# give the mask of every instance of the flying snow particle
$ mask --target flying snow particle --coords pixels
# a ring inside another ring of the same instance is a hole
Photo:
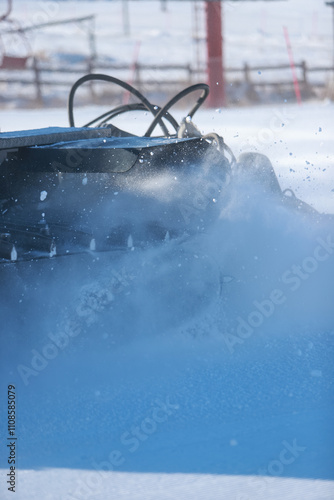
[[[12,250],[10,255],[11,261],[16,261],[17,259],[17,252],[15,246],[13,246]]]
[[[133,239],[131,233],[128,238],[127,243],[128,248],[131,248],[132,250],[133,246]]]
[[[48,191],[43,190],[42,192],[41,190],[40,197],[40,201],[44,201],[46,198],[48,193],[46,192]]]

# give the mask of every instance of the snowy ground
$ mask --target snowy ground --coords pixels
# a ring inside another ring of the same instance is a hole
[[[207,295],[209,308],[194,295],[182,292],[183,278],[170,280],[171,269],[152,270],[149,264],[164,257],[159,251],[135,252],[117,264],[102,255],[99,261],[76,269],[55,267],[53,277],[36,292],[32,277],[27,291],[10,289],[2,300],[1,390],[3,402],[9,382],[17,385],[17,446],[18,462],[16,498],[21,500],[44,499],[222,499],[334,499],[333,380],[333,339],[334,327],[333,298],[333,222],[309,221],[288,214],[250,186],[236,190],[234,203],[205,237],[190,245],[186,252],[192,259],[181,262],[190,267],[201,298],[201,283],[220,272],[233,278],[219,295],[215,278]],[[200,111],[196,120],[204,132],[219,131],[236,154],[249,150],[264,152],[270,156],[283,188],[292,187],[299,196],[323,212],[334,213],[333,136],[333,103],[313,103],[308,105]],[[107,279],[121,275],[122,287],[114,299],[114,308],[96,313],[92,304],[90,322],[75,335],[63,322],[78,318],[78,304],[94,286],[103,291]],[[18,121],[22,128],[66,124],[65,111],[52,109],[47,115],[39,110],[3,113],[2,130],[14,129]],[[12,498],[6,494],[7,453],[1,451],[1,498]],[[144,264],[146,268],[141,286],[133,271]],[[5,433],[5,416],[1,414],[1,429]],[[262,324],[252,326],[256,313]],[[303,277],[294,274],[299,265]],[[157,296],[157,278],[162,284]],[[140,123],[128,123],[139,130]],[[82,120],[89,112],[82,109]]]

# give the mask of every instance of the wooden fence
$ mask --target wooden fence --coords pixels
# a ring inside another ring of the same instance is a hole
[[[30,98],[42,104],[46,94],[56,88],[64,87],[64,95],[67,95],[70,88],[76,79],[87,73],[107,73],[130,83],[143,92],[176,92],[188,85],[202,81],[206,81],[206,68],[195,69],[188,65],[163,65],[135,64],[132,68],[125,64],[106,64],[90,58],[85,64],[62,67],[55,67],[47,66],[34,57],[24,69],[0,69],[0,84],[6,84],[10,88],[14,84],[24,87],[30,86],[34,88],[33,94],[30,93]],[[260,93],[266,92],[279,93],[284,89],[289,92],[293,92],[293,84],[289,64],[254,66],[249,66],[246,62],[243,67],[225,68],[227,88],[236,87],[243,85],[247,88]],[[298,73],[298,81],[301,89],[310,91],[325,88],[329,78],[334,72],[334,67],[310,67],[303,61],[295,66]],[[6,98],[6,85],[2,93],[2,99]]]

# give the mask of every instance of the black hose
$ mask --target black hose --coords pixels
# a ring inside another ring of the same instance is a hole
[[[137,97],[143,104],[147,110],[151,112],[154,116],[159,114],[160,112],[156,113],[153,105],[137,90],[129,84],[109,75],[101,74],[87,74],[76,81],[72,87],[70,91],[68,102],[68,113],[69,123],[71,127],[75,127],[73,108],[74,95],[79,86],[88,81],[99,80],[113,83],[119,86],[128,91]],[[168,130],[161,117],[159,116],[158,120],[154,119],[155,127],[158,122],[163,131],[164,135],[169,136]]]
[[[102,121],[96,125],[100,127],[106,125],[108,121],[113,119],[123,113],[131,111],[143,111],[147,108],[141,103],[135,103],[129,104],[119,106],[105,113],[104,113],[88,123],[83,126],[88,127],[99,120],[102,119]],[[173,127],[176,133],[178,132],[179,125],[173,116],[169,112],[164,117]],[[154,106],[154,113],[157,114],[161,108],[157,106]]]
[[[71,127],[75,127],[74,116],[74,111],[73,106],[75,93],[79,86],[88,81],[99,80],[113,83],[121,87],[131,93],[141,101],[140,103],[122,105],[112,110],[105,112],[83,126],[88,127],[100,120],[102,120],[99,126],[105,125],[107,121],[119,115],[128,111],[143,110],[148,110],[155,117],[145,134],[144,137],[150,137],[157,124],[159,124],[166,138],[170,135],[166,126],[163,120],[166,119],[172,125],[177,133],[179,126],[176,120],[168,111],[177,102],[189,94],[198,90],[203,91],[193,107],[187,115],[191,118],[206,99],[209,93],[209,86],[205,84],[201,83],[190,86],[180,92],[167,102],[163,109],[153,105],[137,90],[129,84],[109,75],[101,74],[94,74],[90,73],[82,77],[75,82],[70,91],[68,102],[68,112],[69,122]]]
[[[153,131],[156,126],[166,114],[169,109],[177,102],[187,95],[197,90],[204,90],[196,103],[187,115],[192,118],[195,113],[208,96],[209,92],[209,86],[203,83],[199,83],[188,87],[176,95],[171,99],[167,103],[156,115],[150,126],[143,137],[150,137]]]

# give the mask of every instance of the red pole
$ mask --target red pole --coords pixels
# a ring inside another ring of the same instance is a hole
[[[287,27],[283,27],[284,34],[288,53],[290,65],[292,73],[294,89],[297,101],[299,105],[302,103],[301,95],[297,76],[296,71],[292,50],[289,37],[288,29]]]
[[[208,99],[208,105],[211,107],[220,107],[225,105],[225,91],[223,65],[223,47],[222,24],[222,8],[221,1],[206,1],[206,22],[207,44],[207,67],[208,83],[210,87],[210,93]]]

